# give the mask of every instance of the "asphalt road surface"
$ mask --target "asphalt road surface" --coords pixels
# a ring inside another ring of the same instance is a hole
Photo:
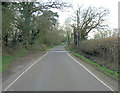
[[[5,90],[8,91],[111,91],[111,90],[97,79],[92,75],[85,69],[80,65],[73,60],[68,54],[68,53],[64,48],[64,46],[58,46],[48,51],[46,55],[41,58],[40,60],[30,67],[29,68],[26,72],[24,72],[15,80],[9,85],[7,86]]]

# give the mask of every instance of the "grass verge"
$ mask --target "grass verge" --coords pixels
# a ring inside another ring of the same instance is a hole
[[[19,49],[15,55],[11,55],[5,54],[7,55],[2,55],[2,70],[1,68],[0,73],[6,69],[7,67],[11,62],[12,61],[16,59],[21,56],[25,55],[27,52],[28,51],[24,48],[20,48],[22,49]]]
[[[45,49],[48,50],[55,47],[56,46],[50,46]]]
[[[97,69],[97,70],[102,72],[106,75],[110,77],[119,81],[120,81],[120,78],[118,78],[119,74],[118,73],[120,72],[116,71],[115,71],[111,69],[106,68],[103,64],[102,66],[97,63],[92,61],[81,55],[77,53],[76,54],[74,50],[71,51],[70,49],[70,53],[81,59],[83,61],[89,64]],[[69,50],[68,46],[65,46],[65,49],[68,50]]]

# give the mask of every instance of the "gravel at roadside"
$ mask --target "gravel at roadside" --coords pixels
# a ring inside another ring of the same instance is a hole
[[[40,57],[44,54],[46,53],[42,51],[29,51],[26,55],[22,56],[11,62],[11,63],[7,68],[2,74],[2,82],[3,82],[9,78],[11,76],[17,72],[18,72],[27,66],[31,61],[36,59]]]

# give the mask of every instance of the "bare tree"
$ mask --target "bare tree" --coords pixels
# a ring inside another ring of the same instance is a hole
[[[77,20],[77,25],[75,26],[76,28],[75,32],[78,32],[78,42],[81,40],[86,40],[89,32],[90,32],[94,29],[97,29],[98,31],[102,29],[103,30],[107,28],[109,26],[105,24],[105,20],[106,22],[105,17],[109,14],[109,10],[107,9],[102,8],[88,7],[88,8],[81,11],[81,7],[79,8],[78,9],[76,13],[77,18],[76,16]]]

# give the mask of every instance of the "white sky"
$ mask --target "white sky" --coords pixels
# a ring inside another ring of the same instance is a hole
[[[111,28],[117,28],[118,26],[118,3],[120,0],[62,0],[64,1],[71,2],[69,3],[73,4],[73,6],[74,10],[77,6],[77,5],[81,6],[81,5],[85,6],[82,8],[91,6],[94,7],[102,7],[106,8],[110,10],[110,13],[108,17],[108,24],[110,27]],[[58,12],[59,16],[59,21],[61,25],[63,25],[66,18],[72,15],[72,13],[70,12]]]

